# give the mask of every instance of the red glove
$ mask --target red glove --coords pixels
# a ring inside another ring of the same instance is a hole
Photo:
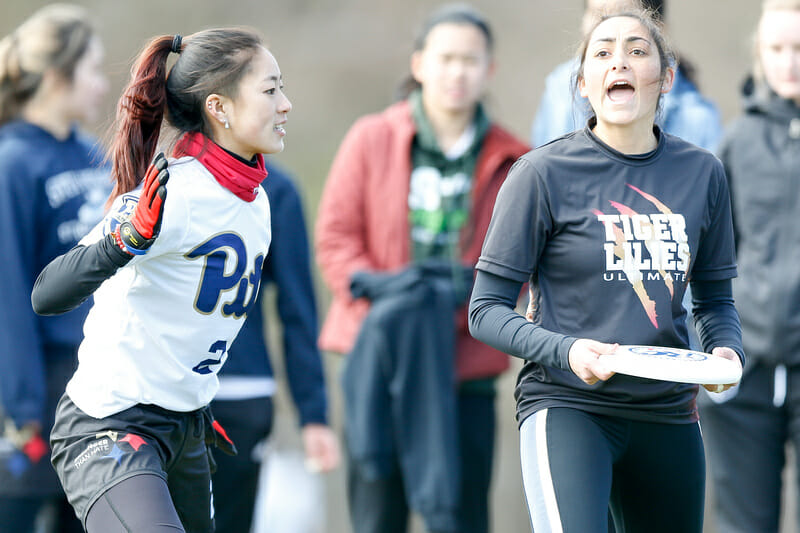
[[[133,255],[140,255],[145,254],[158,236],[162,222],[164,202],[167,194],[166,184],[169,178],[168,163],[163,153],[159,153],[149,167],[143,180],[142,191],[136,208],[131,218],[120,225],[115,232],[115,239],[120,248]]]

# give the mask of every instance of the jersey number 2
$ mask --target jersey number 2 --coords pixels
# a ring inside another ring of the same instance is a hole
[[[218,356],[215,358],[209,358],[205,359],[192,368],[193,371],[203,375],[211,373],[213,371],[212,366],[220,365],[223,359],[227,354],[227,342],[223,340],[218,340],[211,345],[208,352]]]

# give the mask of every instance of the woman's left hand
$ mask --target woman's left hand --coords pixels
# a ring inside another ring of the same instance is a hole
[[[338,440],[334,432],[327,426],[323,424],[306,424],[302,430],[302,435],[305,451],[307,468],[311,471],[316,472],[328,472],[337,467],[340,461],[340,456]]]
[[[730,348],[726,347],[716,347],[711,351],[712,355],[735,361],[741,369],[741,361],[738,354]],[[733,387],[739,383],[737,382],[722,385],[718,384],[714,384],[702,385],[706,390],[713,393],[720,393]]]

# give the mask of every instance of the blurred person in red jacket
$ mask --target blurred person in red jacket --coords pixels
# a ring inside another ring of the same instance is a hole
[[[334,297],[320,336],[321,348],[348,355],[343,378],[349,504],[355,532],[405,532],[409,510],[419,513],[430,531],[486,532],[489,528],[488,496],[491,478],[495,428],[495,380],[509,365],[508,356],[473,339],[467,330],[466,297],[498,190],[513,162],[529,148],[491,120],[481,101],[494,72],[493,35],[485,18],[467,5],[445,5],[430,15],[417,37],[410,62],[411,74],[400,102],[358,120],[344,138],[330,170],[321,201],[316,228],[316,257]]]

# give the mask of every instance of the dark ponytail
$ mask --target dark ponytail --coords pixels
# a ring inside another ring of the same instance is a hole
[[[136,188],[156,151],[164,118],[179,133],[200,132],[210,137],[211,132],[204,109],[207,95],[217,94],[233,98],[237,97],[240,80],[249,70],[251,60],[263,45],[260,37],[251,30],[240,28],[221,28],[201,31],[181,39],[171,35],[154,38],[142,52],[132,70],[132,78],[119,101],[111,145],[112,177],[115,183],[109,202],[118,196]],[[180,54],[167,75],[166,63],[171,50]]]
[[[155,154],[165,109],[166,97],[166,62],[172,46],[173,36],[163,36],[153,40],[140,55],[132,70],[132,76],[118,103],[115,123],[112,130],[115,134],[109,151],[112,165],[111,177],[115,184],[109,202],[121,194],[128,192],[136,188],[152,158]]]

